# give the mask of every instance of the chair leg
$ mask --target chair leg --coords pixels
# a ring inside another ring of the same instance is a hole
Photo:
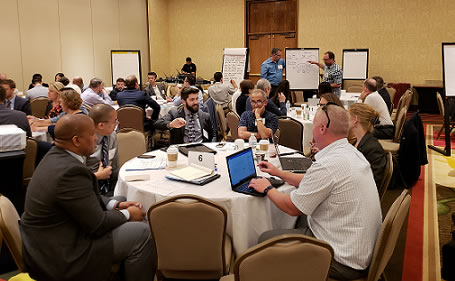
[[[444,123],[438,133],[437,140],[439,140],[441,133],[444,128]]]

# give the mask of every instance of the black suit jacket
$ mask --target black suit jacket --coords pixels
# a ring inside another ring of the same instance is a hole
[[[113,245],[111,231],[126,221],[125,215],[116,210],[107,211],[105,205],[107,199],[99,195],[96,177],[88,168],[77,159],[66,151],[55,146],[47,153],[38,166],[28,187],[25,203],[25,209],[20,224],[23,247],[23,256],[26,268],[32,277],[37,280],[106,280],[111,270],[113,253]]]
[[[370,133],[366,133],[358,145],[357,148],[365,157],[370,164],[374,177],[375,182],[377,187],[379,187],[383,178],[385,171],[387,160],[386,155],[381,145],[375,137]]]
[[[3,104],[0,104],[0,125],[4,125],[13,124],[17,126],[26,132],[27,137],[32,137],[32,134],[30,126],[25,114],[23,112],[12,110],[8,108]]]
[[[152,87],[150,85],[146,87],[144,91],[145,91],[146,94],[152,97],[152,96],[156,96],[156,95]],[[166,94],[163,96],[162,92],[165,91],[164,85],[160,83],[159,84],[157,83],[156,85],[160,92],[160,96],[164,99],[166,99]]]
[[[149,96],[145,92],[137,90],[125,90],[118,93],[117,98],[118,105],[121,106],[127,105],[129,104],[138,106],[145,110],[146,104],[154,110],[152,114],[151,119],[154,120],[158,119],[160,110],[161,109],[159,104]]]
[[[162,118],[158,119],[155,123],[155,128],[162,130],[168,130],[167,125],[175,119],[179,117],[185,119],[184,106],[180,106],[177,110],[174,109],[170,110],[168,114]],[[209,114],[200,110],[199,109],[198,116],[199,120],[202,130],[206,132],[208,136],[208,138],[204,136],[204,132],[202,132],[203,142],[212,142],[214,134],[211,123]],[[184,134],[185,126],[182,127],[170,129],[171,139],[171,144],[180,144],[184,143]]]
[[[23,112],[27,115],[31,115],[31,109],[29,100],[23,98],[16,95],[15,97],[14,104],[14,110],[22,111]]]
[[[391,105],[391,99],[389,94],[386,88],[383,88],[378,91],[378,92],[385,102],[387,106],[388,109],[390,109]]]

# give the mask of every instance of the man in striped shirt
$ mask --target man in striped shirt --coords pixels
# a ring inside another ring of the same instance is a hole
[[[260,241],[285,233],[301,233],[328,242],[334,250],[334,259],[329,274],[332,278],[347,280],[357,279],[367,275],[376,239],[380,229],[382,220],[379,197],[369,163],[359,151],[347,142],[348,126],[349,119],[345,109],[335,105],[326,105],[318,110],[314,119],[313,135],[317,146],[322,149],[316,154],[316,159],[305,175],[282,171],[267,162],[259,162],[262,171],[281,178],[297,188],[289,194],[285,194],[272,187],[269,181],[264,178],[251,180],[251,185],[256,191],[265,193],[268,198],[283,211],[292,216],[300,216],[296,225],[296,229],[288,230],[278,230],[267,232],[261,235]]]

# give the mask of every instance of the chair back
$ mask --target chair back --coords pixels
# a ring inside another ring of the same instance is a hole
[[[146,146],[145,137],[143,133],[139,131],[132,129],[121,129],[117,134],[117,138],[119,158],[119,165],[121,166],[129,160],[146,152]]]
[[[396,89],[391,87],[386,87],[386,89],[390,97],[391,101],[392,105],[393,104],[395,93],[396,95]]]
[[[444,104],[441,94],[438,92],[436,92],[436,96],[438,108],[441,116],[443,119],[444,121]]]
[[[275,131],[273,138],[274,136],[275,142],[279,144],[281,135],[281,132],[279,128]]]
[[[148,219],[156,246],[158,261],[157,275],[167,278],[178,279],[186,278],[195,279],[218,279],[229,272],[226,266],[225,253],[227,213],[224,208],[209,200],[193,195],[179,195],[162,201],[151,206],[148,212]]]
[[[237,113],[236,113],[232,111],[227,114],[227,124],[231,133],[231,136],[233,140],[237,139],[239,138],[238,131],[238,125],[240,118]]]
[[[22,252],[22,244],[19,227],[19,222],[20,218],[14,206],[8,198],[0,194],[0,231],[3,235],[3,238],[20,272],[24,272],[24,266]]]
[[[222,138],[222,139],[226,139],[228,129],[228,125],[227,123],[225,114],[222,105],[218,104],[216,104],[216,111],[219,122],[219,127]]]
[[[347,92],[361,93],[363,91],[363,87],[361,86],[359,86],[355,85],[357,86],[352,86],[348,87]]]
[[[304,127],[302,123],[293,118],[284,116],[280,116],[278,122],[278,126],[280,130],[280,139],[279,144],[299,151],[303,152],[303,143],[302,145]]]
[[[393,141],[399,143],[401,139],[403,129],[407,114],[407,107],[405,106],[401,108],[397,115],[397,120],[395,124],[395,132],[394,136]]]
[[[32,115],[38,118],[44,118],[46,114],[47,109],[49,104],[49,99],[46,97],[40,97],[32,99],[31,99],[30,103],[31,111]]]
[[[144,132],[144,110],[141,108],[137,106],[133,105],[127,105],[121,107],[117,109],[119,125],[119,129],[122,129],[129,128],[137,130],[141,132]]]
[[[295,106],[299,106],[304,103],[304,96],[303,91],[293,91],[293,95],[291,96],[295,97],[294,102],[293,100],[293,105]]]
[[[302,280],[323,281],[327,280],[329,271],[333,257],[333,250],[329,244],[323,241],[301,234],[285,234],[270,239],[259,244],[249,249],[238,258],[234,266],[234,275],[236,281],[268,281],[283,280],[292,281]]]
[[[24,186],[27,186],[34,172],[35,168],[37,153],[38,145],[36,140],[32,138],[28,137],[27,136],[26,145],[26,146],[24,150],[25,154],[25,157],[23,165],[23,182]]]
[[[401,229],[410,207],[411,197],[406,189],[405,189],[399,197],[394,202],[388,211],[381,227],[374,249],[371,263],[369,268],[368,281],[375,281],[379,280],[392,255],[396,245]]]
[[[380,186],[378,187],[379,197],[382,200],[386,191],[387,191],[393,172],[393,161],[392,154],[389,150],[389,152],[386,152],[386,157],[387,161],[386,163],[385,172]]]
[[[176,84],[172,85],[169,85],[167,89],[167,96],[172,97],[170,98],[174,98],[177,94],[178,92],[178,88]]]

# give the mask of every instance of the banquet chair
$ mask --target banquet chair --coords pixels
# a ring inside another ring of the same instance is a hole
[[[249,249],[236,260],[234,267],[233,274],[221,278],[222,281],[267,281],[284,280],[291,281],[296,280],[323,281],[327,280],[334,253],[332,248],[328,243],[318,239],[300,234],[284,234],[272,238],[261,243]]]
[[[232,111],[228,113],[226,117],[227,121],[227,124],[231,133],[231,136],[232,140],[235,140],[239,138],[238,131],[238,125],[240,118],[237,113],[236,113]]]
[[[30,104],[32,115],[38,118],[43,118],[45,117],[47,108],[49,103],[49,99],[46,97],[41,97],[37,98],[31,99]]]
[[[229,128],[226,120],[226,116],[223,108],[222,105],[216,104],[216,111],[219,122],[218,126],[219,128],[222,139],[225,140],[227,139],[227,135]]]
[[[222,276],[228,274],[233,258],[232,241],[226,233],[227,213],[224,208],[211,201],[195,195],[180,195],[158,202],[150,207],[147,215],[153,237],[155,241],[158,261],[156,277],[159,281],[165,278],[180,279],[218,279]]]
[[[119,125],[119,129],[129,128],[137,130],[141,132],[144,132],[144,110],[141,108],[137,106],[133,105],[127,105],[121,107],[117,109]]]
[[[410,207],[411,197],[408,193],[408,190],[405,189],[397,198],[389,209],[383,222],[378,236],[375,245],[371,262],[369,268],[367,277],[354,280],[357,281],[378,281],[384,274],[384,270],[388,263],[393,253],[402,227]],[[336,279],[329,278],[329,281],[335,281]]]
[[[117,138],[119,158],[119,165],[121,166],[129,160],[146,152],[146,146],[145,137],[143,133],[139,131],[132,129],[121,129],[117,134]]]
[[[387,163],[386,164],[385,171],[382,181],[381,179],[381,184],[378,188],[379,197],[381,201],[382,201],[390,183],[391,177],[392,179],[393,169],[393,162],[392,153],[390,152],[386,152]]]
[[[407,107],[402,107],[398,115],[397,122],[396,120],[395,127],[395,131],[393,139],[380,139],[378,140],[385,152],[391,152],[393,156],[394,155],[397,155],[399,150],[401,137],[402,135],[404,124],[406,119],[407,111]]]
[[[438,91],[436,94],[437,102],[440,114],[442,118],[443,122],[443,123],[438,133],[437,138],[438,139],[439,139],[441,134],[445,127],[445,121],[444,114],[445,112],[444,103],[441,95]],[[449,135],[455,127],[455,122],[453,121],[448,121],[450,122],[449,125]]]
[[[392,105],[395,103],[393,103],[396,92],[396,89],[391,87],[386,87],[386,89],[390,97],[391,103],[391,109],[389,109],[390,112],[388,113],[392,114],[394,106]]]
[[[411,88],[409,88],[400,98],[396,109],[394,109],[391,115],[391,118],[394,124],[396,124],[398,116],[398,114],[401,110],[404,107],[409,108],[412,98],[413,93],[411,90]]]
[[[25,157],[23,165],[23,186],[27,186],[30,181],[35,169],[38,145],[36,140],[32,139],[34,138],[27,137],[26,142],[26,146],[24,150],[25,154]]]
[[[305,103],[304,98],[303,91],[293,91],[292,90],[291,95],[293,98],[293,106],[300,106]]]
[[[361,86],[350,86],[349,88],[348,86],[347,92],[360,93],[363,91],[363,87]]]
[[[303,124],[297,120],[290,117],[284,116],[280,116],[278,120],[278,126],[280,130],[280,137],[279,144],[299,151],[303,153],[303,144],[302,144],[304,128]]]

